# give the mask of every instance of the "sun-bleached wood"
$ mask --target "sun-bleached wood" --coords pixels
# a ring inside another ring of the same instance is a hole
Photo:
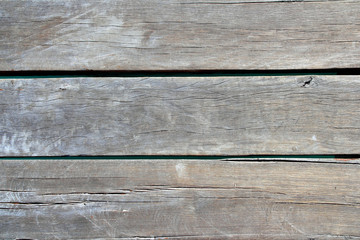
[[[238,1],[218,0],[111,0],[107,1],[93,0],[59,1],[43,0],[1,0],[0,5],[0,71],[21,70],[161,70],[236,69],[308,69],[331,68],[351,68],[360,67],[360,49],[359,44],[360,28],[359,19],[360,3],[351,0],[325,1],[242,0]]]
[[[233,155],[268,154],[359,154],[360,114],[360,78],[356,76],[279,76],[255,77],[176,77],[126,78],[73,78],[1,79],[0,84],[0,132],[0,156],[48,156],[71,155]]]
[[[215,239],[360,239],[360,166],[356,164],[307,163],[293,162],[242,162],[187,160],[84,160],[24,160],[0,161],[0,239],[77,239],[150,238]]]

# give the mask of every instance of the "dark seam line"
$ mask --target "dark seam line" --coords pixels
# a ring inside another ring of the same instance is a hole
[[[0,79],[15,78],[64,78],[87,77],[210,77],[233,76],[282,76],[305,75],[360,75],[360,68],[343,68],[339,69],[304,69],[282,70],[187,70],[169,71],[165,70],[139,71],[94,70],[64,71],[0,71]]]
[[[146,159],[153,160],[157,159],[158,160],[165,159],[163,160],[172,159],[180,159],[209,160],[233,160],[242,159],[246,160],[250,158],[259,159],[269,159],[273,160],[286,158],[293,159],[300,159],[298,158],[307,159],[315,158],[324,159],[348,159],[348,160],[360,158],[360,154],[342,154],[340,155],[244,155],[238,156],[232,155],[228,156],[224,155],[211,155],[207,156],[187,155],[135,155],[113,156],[105,156],[101,155],[97,156],[88,155],[72,156],[35,156],[23,157],[19,156],[9,157],[0,157],[0,160],[14,160],[18,159],[22,160],[27,159],[35,159],[39,160],[44,159],[44,160],[53,159],[53,160],[60,159],[66,160],[67,159],[85,159],[89,160],[94,159],[114,159],[135,160],[139,159],[146,160]]]

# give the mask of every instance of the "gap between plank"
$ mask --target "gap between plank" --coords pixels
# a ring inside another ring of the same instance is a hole
[[[0,79],[13,78],[43,78],[84,77],[205,77],[238,76],[283,76],[306,75],[360,75],[360,68],[342,68],[340,69],[305,69],[283,70],[205,70],[183,71],[106,71],[87,70],[69,71],[0,71]]]

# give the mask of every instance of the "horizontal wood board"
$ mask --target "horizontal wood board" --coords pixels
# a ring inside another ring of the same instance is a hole
[[[359,39],[360,33],[359,2],[350,0],[324,1],[242,0],[238,1],[216,0],[111,0],[107,1],[83,0],[71,1],[31,0],[27,1],[1,0],[0,5],[0,71],[23,70],[174,70],[285,69],[360,68],[360,54]]]
[[[0,161],[0,239],[96,239],[133,238],[186,239],[360,239],[360,209],[360,169],[358,164],[347,164],[284,162],[242,162],[186,160],[137,160],[133,161],[101,160],[51,160],[47,161],[33,160]]]
[[[356,76],[256,76],[252,77],[186,77],[114,78],[4,79],[0,80],[0,156],[51,156],[74,155],[217,155],[292,154],[359,154],[360,115],[359,106],[360,78]]]

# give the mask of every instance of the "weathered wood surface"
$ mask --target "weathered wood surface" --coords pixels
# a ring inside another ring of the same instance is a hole
[[[1,0],[0,5],[0,71],[17,70],[183,70],[206,69],[300,69],[360,67],[360,50],[359,46],[360,24],[359,16],[360,4],[355,0],[324,1],[242,0],[238,1],[216,0],[203,1],[197,0],[114,0],[105,1],[85,0],[70,1],[32,0],[28,1],[12,0]]]
[[[281,76],[277,77],[229,77],[119,78],[1,79],[0,84],[0,156],[107,155],[233,155],[266,154],[359,154],[360,115],[359,106],[360,78],[356,76]]]
[[[151,237],[221,239],[231,238],[238,239],[360,239],[360,166],[356,164],[346,164],[283,162],[242,162],[186,160],[135,160],[73,160],[69,161],[61,160],[19,160],[9,161],[0,161],[0,238],[47,239],[66,239]]]

